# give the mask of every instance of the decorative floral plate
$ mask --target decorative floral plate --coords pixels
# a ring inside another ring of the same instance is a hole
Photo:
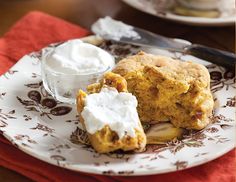
[[[160,8],[158,3],[156,3],[160,0],[122,0],[126,3],[134,8],[135,8],[139,10],[158,17],[174,21],[180,22],[191,25],[213,26],[221,26],[232,25],[235,23],[236,15],[236,8],[232,9],[232,11],[228,11],[222,12],[220,16],[216,18],[195,17],[177,15],[171,12],[172,11],[163,10],[159,10]]]
[[[83,136],[84,132],[80,127],[77,113],[75,105],[70,105],[55,101],[43,88],[40,72],[40,62],[41,52],[35,52],[29,55],[24,56],[21,60],[6,73],[0,77],[0,130],[6,138],[10,140],[16,147],[28,154],[46,162],[65,168],[77,171],[108,175],[144,175],[164,173],[184,169],[208,162],[224,154],[234,148],[235,142],[235,78],[234,74],[222,68],[191,56],[157,49],[149,49],[123,44],[118,44],[114,42],[106,41],[99,43],[101,47],[113,54],[117,60],[128,55],[134,54],[141,49],[151,53],[170,56],[184,60],[190,60],[204,64],[209,70],[211,77],[211,89],[215,98],[216,108],[212,120],[213,124],[200,131],[190,131],[180,140],[176,140],[160,145],[148,145],[146,151],[142,153],[124,153],[120,152],[107,154],[98,154],[89,145],[73,143],[77,135]],[[53,44],[43,50],[46,51],[53,48],[59,44]],[[91,37],[86,39],[96,43],[96,37]]]

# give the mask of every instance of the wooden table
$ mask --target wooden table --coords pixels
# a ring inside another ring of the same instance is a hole
[[[166,36],[181,38],[194,42],[229,51],[235,52],[235,26],[225,27],[196,27],[184,25],[169,21],[163,20],[136,10],[130,7],[118,0],[101,0],[97,1],[93,0],[10,0],[8,1],[0,1],[0,37],[19,19],[28,12],[34,10],[42,11],[82,26],[89,29],[91,24],[100,17],[103,17],[107,15],[123,21],[129,24],[137,26]],[[0,181],[12,181],[17,182],[26,181],[30,181],[30,180],[14,172],[0,166]]]

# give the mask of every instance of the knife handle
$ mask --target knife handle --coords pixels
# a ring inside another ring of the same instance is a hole
[[[235,71],[236,58],[236,54],[225,51],[220,50],[197,44],[193,44],[187,47],[186,46],[185,53],[186,53],[194,56],[208,61],[222,66],[230,70],[231,70]]]

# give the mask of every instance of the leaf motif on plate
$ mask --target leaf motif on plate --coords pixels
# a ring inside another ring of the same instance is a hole
[[[0,127],[3,127],[1,128],[8,126],[7,120],[8,121],[10,119],[16,119],[16,117],[12,115],[16,114],[15,113],[15,110],[10,110],[10,111],[6,113],[5,114],[1,108],[0,111]]]
[[[225,130],[228,129],[229,129],[234,126],[226,124],[221,124],[220,127]]]
[[[2,92],[4,93],[0,93],[0,99],[3,99],[6,94],[6,92]]]
[[[16,97],[19,102],[25,106],[35,106],[35,103],[33,101],[29,100],[24,100],[17,96],[18,97]]]
[[[187,140],[189,141],[185,141],[184,144],[189,147],[200,147],[204,146],[203,142],[202,141],[192,140]]]
[[[23,115],[23,117],[25,120],[26,121],[32,120],[31,116],[25,115]]]
[[[36,78],[41,76],[39,75],[38,74],[33,72],[31,76],[32,78]]]
[[[177,140],[174,140],[170,142],[167,143],[167,147],[171,153],[175,154],[183,148],[184,148],[185,144],[183,142],[176,139]]]
[[[191,130],[190,132],[189,130],[189,134],[185,135],[184,134],[184,138],[183,136],[184,140],[186,140],[191,139],[200,141],[198,140],[203,140],[208,136],[205,135],[204,130],[196,131]]]
[[[124,171],[118,171],[118,174],[123,175],[129,175],[134,173],[134,171],[132,170],[128,170]]]
[[[110,158],[119,159],[121,159],[127,162],[129,159],[130,158],[129,155],[126,154],[134,154],[134,152],[132,151],[126,151],[118,150],[110,153],[104,154]]]
[[[66,161],[66,158],[64,156],[58,155],[51,155],[50,158],[57,161],[57,165],[60,165],[60,162],[65,161]]]
[[[4,121],[0,119],[0,127],[6,127],[8,124]]]
[[[13,70],[12,69],[8,70],[5,74],[2,75],[7,79],[9,79],[9,76],[12,75],[13,75],[19,71],[17,70]]]
[[[235,107],[236,105],[236,96],[235,96],[231,98],[227,98],[227,102],[225,106],[231,107]]]
[[[40,130],[48,132],[46,133],[51,133],[55,131],[54,129],[48,127],[48,126],[38,123],[37,122],[37,126],[33,128],[29,128],[33,130]]]
[[[198,157],[207,155],[209,153],[207,152],[203,153],[199,153],[194,156],[194,157]]]
[[[230,141],[228,138],[219,136],[217,136],[215,137],[216,143],[216,144],[219,143],[224,143]]]
[[[186,161],[177,161],[172,165],[176,166],[176,170],[181,170],[186,168],[188,164],[188,162]]]
[[[215,133],[219,131],[216,127],[210,127],[208,128],[204,131],[211,133]]]
[[[112,170],[106,170],[108,171],[103,171],[102,174],[107,175],[115,175],[116,173]]]
[[[230,87],[235,88],[235,73],[231,71],[227,70],[224,69],[223,71],[217,70],[211,71],[210,69],[211,85],[211,91],[214,93],[219,91],[225,88],[226,91],[229,90]]]
[[[87,145],[90,145],[90,143],[87,132],[84,130],[78,127],[77,127],[75,131],[73,132],[72,133],[70,137],[70,138],[73,144],[74,143],[79,143]]]
[[[14,136],[15,139],[20,141],[24,141],[24,140],[32,144],[37,144],[37,142],[36,141],[32,139],[27,135],[17,134],[19,135]]]
[[[61,153],[61,149],[70,149],[71,147],[67,144],[58,144],[60,145],[55,145],[51,148],[47,149],[50,151],[54,151],[60,153]]]
[[[9,114],[15,114],[15,110],[12,110],[7,113]]]
[[[215,115],[213,114],[210,118],[211,122],[214,123],[219,123],[223,121],[226,122],[230,122],[235,121],[233,119],[225,117],[225,116],[221,114],[217,115]]]
[[[31,146],[25,143],[21,143],[21,145],[25,147],[32,148]]]
[[[35,83],[25,84],[26,87],[33,88],[40,88],[42,85],[42,81],[41,81],[37,83]]]

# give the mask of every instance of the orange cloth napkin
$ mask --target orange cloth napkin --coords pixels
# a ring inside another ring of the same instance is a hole
[[[182,171],[158,175],[133,177],[115,177],[98,175],[94,175],[76,172],[54,166],[39,160],[24,153],[15,147],[0,134],[0,165],[13,170],[35,181],[45,182],[54,181],[68,181],[72,182],[77,181],[89,182],[98,181],[119,181],[140,182],[148,180],[150,181],[171,182],[198,182],[202,181],[213,182],[231,182],[235,181],[235,150],[231,151],[222,157],[218,159],[203,165]],[[55,42],[63,41],[74,38],[77,38],[88,35],[88,31],[80,27],[43,13],[37,12],[31,12],[25,16],[14,25],[9,32],[4,35],[0,40],[0,75],[5,72],[24,55],[33,51],[39,50],[49,44]]]

